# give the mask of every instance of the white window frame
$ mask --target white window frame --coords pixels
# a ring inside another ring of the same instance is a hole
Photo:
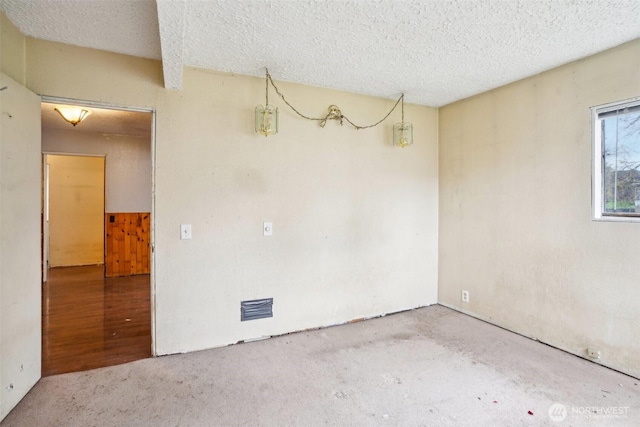
[[[601,132],[601,128],[598,116],[603,113],[616,110],[623,109],[627,107],[640,105],[640,97],[637,97],[629,99],[591,107],[592,117],[592,145],[593,149],[592,170],[592,212],[594,220],[602,221],[625,222],[640,222],[640,213],[606,213],[604,208],[603,179],[603,145]]]

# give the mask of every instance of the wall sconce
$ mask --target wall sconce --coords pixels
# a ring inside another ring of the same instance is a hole
[[[73,125],[74,127],[92,113],[91,111],[84,109],[80,107],[55,107],[54,109],[60,114],[63,119]]]
[[[266,81],[266,100],[264,106],[258,105],[255,109],[255,132],[266,136],[278,134],[279,116],[278,108],[271,105],[269,105],[269,87],[268,72],[265,79]]]
[[[266,136],[273,135],[278,132],[279,119],[277,108],[269,104],[269,84],[272,85],[276,93],[288,107],[289,107],[299,116],[304,119],[319,122],[320,127],[325,127],[328,120],[337,120],[342,126],[345,121],[357,130],[367,129],[377,126],[387,119],[400,103],[402,108],[402,121],[393,126],[393,145],[404,148],[413,144],[413,124],[404,121],[404,93],[399,97],[394,105],[384,117],[372,124],[364,126],[360,126],[351,121],[348,117],[341,112],[340,108],[335,105],[330,105],[326,116],[322,117],[313,117],[303,114],[290,103],[287,100],[277,87],[267,69],[266,70],[266,99],[265,106],[260,105],[255,108],[255,132]]]
[[[396,123],[393,127],[393,142],[394,146],[398,146],[402,148],[409,146],[413,144],[413,127],[412,123],[404,122],[404,100],[403,102],[404,95],[402,95],[402,102],[401,106],[402,114],[402,118],[400,123]]]
[[[255,132],[264,135],[265,137],[276,134],[278,132],[279,114],[277,107],[268,104],[265,106],[260,105],[255,108]]]

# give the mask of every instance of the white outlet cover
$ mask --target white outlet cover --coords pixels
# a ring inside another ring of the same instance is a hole
[[[465,290],[463,290],[462,293],[462,301],[468,303],[470,300],[470,296],[469,291]]]
[[[588,348],[587,351],[588,358],[589,357],[595,359],[600,359],[601,355],[601,352],[598,350],[592,348]]]

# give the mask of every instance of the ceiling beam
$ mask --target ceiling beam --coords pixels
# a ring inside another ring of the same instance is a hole
[[[185,34],[186,16],[186,6],[187,0],[156,0],[161,47],[162,63],[164,79],[164,85],[166,89],[178,90],[182,89],[183,72],[183,55]]]

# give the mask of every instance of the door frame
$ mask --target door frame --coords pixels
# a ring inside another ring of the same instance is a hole
[[[155,263],[155,234],[156,186],[156,109],[145,107],[126,106],[104,102],[100,102],[44,95],[40,95],[42,102],[61,104],[117,110],[146,113],[151,113],[151,139],[150,143],[151,157],[151,191],[150,246],[150,281],[151,325],[151,348],[152,356],[156,357],[158,354],[156,346],[156,272]]]

